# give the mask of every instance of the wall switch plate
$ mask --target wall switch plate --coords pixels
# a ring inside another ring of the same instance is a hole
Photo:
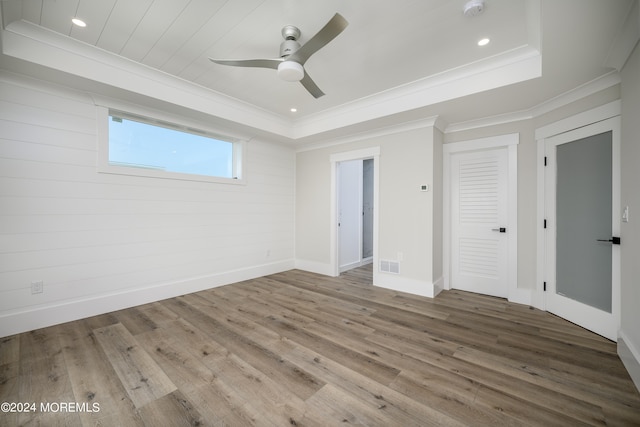
[[[31,282],[31,292],[32,294],[36,294],[43,293],[43,281],[33,281],[35,282]]]
[[[629,221],[629,207],[625,205],[622,216],[622,221],[626,223],[627,222]]]

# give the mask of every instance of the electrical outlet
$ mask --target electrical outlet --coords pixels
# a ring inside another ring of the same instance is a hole
[[[33,281],[35,282],[31,282],[31,292],[32,294],[36,294],[43,293],[43,281]]]

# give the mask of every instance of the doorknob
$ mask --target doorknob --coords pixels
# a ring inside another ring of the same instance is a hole
[[[597,241],[602,242],[608,242],[616,245],[620,245],[621,244],[621,240],[620,237],[613,237],[610,239],[597,239]]]
[[[505,227],[502,227],[498,228],[493,228],[492,231],[496,231],[502,233],[506,233],[506,229]]]

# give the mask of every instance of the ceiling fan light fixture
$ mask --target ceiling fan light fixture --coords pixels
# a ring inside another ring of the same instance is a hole
[[[296,62],[292,61],[282,61],[278,66],[277,73],[279,77],[283,80],[291,82],[301,81],[304,76],[304,69],[302,65]]]

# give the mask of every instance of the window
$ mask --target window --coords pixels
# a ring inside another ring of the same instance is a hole
[[[109,111],[106,143],[102,142],[101,154],[100,167],[102,172],[155,177],[220,182],[240,182],[241,176],[242,142],[222,139],[210,132],[189,127],[140,117],[116,111]]]

